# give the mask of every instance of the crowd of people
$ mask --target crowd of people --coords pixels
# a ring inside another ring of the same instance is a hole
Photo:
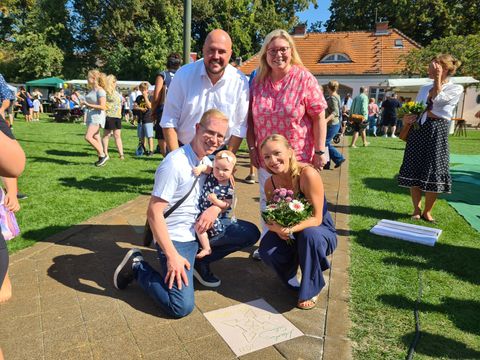
[[[315,77],[304,67],[291,36],[285,30],[275,30],[266,36],[259,54],[260,64],[250,79],[229,63],[232,52],[232,40],[226,31],[216,29],[209,33],[203,45],[203,59],[181,67],[179,54],[170,54],[167,69],[156,74],[154,94],[149,92],[149,83],[143,83],[129,95],[128,103],[116,89],[116,78],[92,69],[88,74],[88,95],[79,98],[79,106],[84,107],[87,128],[85,138],[99,156],[95,166],[103,166],[109,159],[108,147],[110,136],[114,137],[120,158],[124,157],[121,135],[121,115],[136,117],[139,142],[138,150],[150,156],[154,150],[154,136],[158,141],[158,149],[166,156],[157,169],[147,214],[148,227],[158,254],[160,271],[155,270],[143,257],[141,250],[134,248],[128,251],[113,274],[114,286],[122,291],[134,280],[171,317],[184,317],[194,309],[194,278],[205,286],[214,288],[221,285],[221,281],[210,269],[211,263],[260,241],[259,251],[252,256],[262,260],[275,271],[286,286],[296,291],[297,308],[307,310],[315,307],[317,296],[325,285],[322,272],[330,267],[328,257],[337,246],[335,225],[328,211],[321,170],[340,167],[346,158],[332,145],[332,139],[339,132],[344,135],[347,121],[351,122],[353,133],[351,146],[355,147],[359,134],[367,147],[366,131],[368,127],[375,137],[382,108],[384,133],[391,127],[391,137],[395,136],[397,118],[393,115],[400,104],[392,93],[380,106],[366,96],[366,87],[353,100],[349,95],[342,101],[338,93],[339,83],[333,80],[327,84],[327,98]],[[414,209],[413,218],[432,221],[431,212],[437,192],[450,192],[448,170],[448,148],[446,124],[461,93],[461,87],[451,84],[448,79],[459,65],[449,54],[433,59],[428,72],[435,83],[422,89],[417,100],[428,104],[428,109],[420,120],[422,130],[409,135],[403,163],[400,170],[399,185],[410,187]],[[260,211],[264,210],[278,189],[289,189],[295,198],[305,199],[312,207],[312,215],[292,226],[286,227],[274,222],[262,222],[261,232],[253,223],[227,216],[236,201],[234,174],[237,152],[244,137],[247,141],[251,165],[257,169],[260,189]],[[421,211],[421,192],[426,194],[425,208]],[[405,117],[405,123],[415,122],[418,118]],[[9,176],[10,172],[1,167],[2,175]],[[301,279],[296,278],[298,266],[302,274]]]

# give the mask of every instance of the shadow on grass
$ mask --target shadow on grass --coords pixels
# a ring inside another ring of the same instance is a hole
[[[472,300],[464,300],[448,297],[444,297],[441,304],[430,304],[422,302],[418,304],[418,309],[420,313],[425,312],[436,312],[445,314],[456,327],[463,331],[476,335],[480,335],[480,315],[478,311],[480,308],[480,302]],[[386,304],[400,309],[413,310],[416,302],[400,295],[379,295],[379,300]]]
[[[147,182],[145,179],[133,177],[110,177],[92,176],[82,180],[72,177],[60,178],[59,180],[60,184],[66,187],[73,187],[86,190],[106,192],[127,192],[136,193],[142,195],[148,195],[151,193],[147,190],[143,190]],[[150,181],[149,185],[153,186],[153,183]]]
[[[438,241],[434,247],[430,247],[400,240],[383,237],[372,234],[367,230],[351,231],[350,233],[356,236],[356,242],[365,247],[374,250],[388,251],[393,253],[391,257],[387,257],[383,260],[385,264],[398,266],[402,266],[447,272],[460,280],[468,282],[476,285],[480,285],[480,278],[478,275],[480,272],[480,249],[469,247],[456,246],[439,242]],[[422,260],[405,259],[404,256],[421,257]]]
[[[43,157],[33,156],[28,158],[29,161],[47,163],[52,163],[60,165],[85,165],[85,163],[83,162],[78,162],[60,159],[57,159],[49,157]]]
[[[480,352],[477,351],[468,347],[464,343],[442,336],[422,331],[419,341],[415,350],[416,353],[421,354],[435,358],[462,359],[480,359]],[[402,337],[402,340],[408,349],[415,335],[413,332]]]
[[[56,247],[45,250],[52,253],[52,263],[47,269],[47,275],[66,286],[82,292],[121,300],[139,311],[161,317],[169,318],[134,281],[125,290],[119,291],[113,286],[113,275],[116,268],[130,247],[140,247],[143,226],[117,225],[78,225],[43,241],[56,243]],[[222,285],[217,291],[227,297],[242,302],[263,298],[281,312],[291,310],[296,305],[296,295],[281,284],[276,275],[261,262],[254,261],[247,257],[228,257],[212,264],[212,270],[222,278]],[[160,270],[156,250],[142,248],[144,259],[164,277]],[[36,238],[44,232],[61,231],[62,227],[47,227],[25,235],[30,238]],[[195,296],[199,295],[204,287],[195,282],[193,286],[201,291],[196,291]],[[251,253],[254,248],[248,248],[241,251]],[[256,283],[262,286],[251,286]]]
[[[363,182],[366,187],[373,190],[386,192],[389,193],[404,194],[408,194],[408,189],[398,186],[397,178],[396,176],[393,178],[363,178]]]
[[[50,149],[45,151],[48,155],[60,156],[77,157],[85,157],[90,156],[89,154],[82,152],[75,151],[61,150]]]

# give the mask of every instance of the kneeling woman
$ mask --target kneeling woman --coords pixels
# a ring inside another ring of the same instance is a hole
[[[319,293],[325,284],[322,272],[330,267],[327,256],[333,252],[337,244],[336,231],[327,207],[322,180],[318,171],[310,165],[297,162],[294,152],[285,137],[275,134],[265,139],[261,145],[261,152],[268,171],[273,175],[265,182],[265,192],[268,202],[272,199],[275,188],[283,188],[293,190],[295,197],[304,197],[314,207],[313,216],[290,228],[285,228],[276,223],[267,224],[269,231],[263,238],[259,249],[262,260],[274,269],[286,285],[299,291],[297,307],[301,309],[310,309],[314,307]],[[298,265],[301,269],[302,277],[300,285],[296,279]],[[287,243],[291,233],[295,239],[292,245]]]

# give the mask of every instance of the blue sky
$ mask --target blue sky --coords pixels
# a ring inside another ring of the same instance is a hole
[[[310,6],[308,10],[302,12],[296,13],[301,22],[308,21],[308,27],[314,22],[320,19],[324,25],[325,21],[329,19],[330,15],[330,11],[327,9],[330,7],[331,1],[329,0],[318,0],[318,8],[314,9],[313,5]]]

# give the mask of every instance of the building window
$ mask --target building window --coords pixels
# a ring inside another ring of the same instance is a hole
[[[386,89],[385,88],[375,87],[369,87],[369,98],[374,98],[376,102],[380,107],[381,102],[384,100],[385,100]]]
[[[347,55],[339,53],[334,53],[336,54],[330,54],[324,57],[320,62],[321,63],[347,63],[351,62],[350,58]]]
[[[398,48],[402,48],[404,47],[403,42],[403,40],[401,39],[396,39],[394,42],[394,46]]]

